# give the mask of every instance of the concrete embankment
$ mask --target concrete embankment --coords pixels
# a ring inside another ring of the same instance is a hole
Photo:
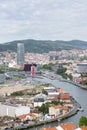
[[[81,108],[80,104],[73,98],[71,99],[74,104],[74,106],[72,110],[65,115],[60,116],[57,118],[52,119],[43,121],[35,122],[34,122],[31,124],[25,124],[22,126],[18,126],[13,129],[16,130],[23,130],[29,128],[38,126],[42,125],[53,122],[65,119],[70,117],[74,115],[78,112],[78,108]],[[68,81],[63,79],[60,81],[68,82],[73,84],[82,88],[83,87],[78,85],[80,84],[77,84],[71,81]]]
[[[72,98],[72,102],[74,103],[74,106],[72,110],[65,115],[63,115],[53,119],[43,121],[35,122],[31,124],[25,124],[22,126],[15,127],[14,130],[21,130],[29,128],[38,126],[42,125],[56,121],[59,121],[70,117],[74,115],[78,112],[78,108],[80,108],[81,107],[79,103],[74,100],[76,99]]]
[[[73,84],[83,89],[86,89],[87,91],[87,85],[83,85],[78,83],[76,83],[73,81],[68,80],[64,79],[59,79],[59,81],[66,82]]]

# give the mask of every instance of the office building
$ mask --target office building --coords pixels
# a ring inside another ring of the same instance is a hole
[[[23,65],[25,60],[25,55],[24,48],[24,44],[22,43],[18,43],[17,46],[17,64],[19,65]]]

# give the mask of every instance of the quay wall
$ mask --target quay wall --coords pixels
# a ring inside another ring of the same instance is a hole
[[[59,79],[59,81],[66,82],[73,84],[83,89],[86,89],[87,91],[87,85],[83,85],[78,83],[76,83],[73,81],[64,79],[60,78],[62,79]]]
[[[53,122],[57,121],[61,121],[62,120],[70,117],[74,115],[78,112],[78,108],[82,108],[81,107],[79,103],[74,100],[76,99],[73,99],[74,107],[72,110],[65,115],[63,115],[53,119],[43,121],[35,122],[31,124],[24,124],[24,126],[19,126],[14,128],[13,130],[21,130],[33,127],[42,125]]]

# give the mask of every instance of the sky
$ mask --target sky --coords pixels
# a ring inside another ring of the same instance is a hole
[[[9,42],[9,41],[18,40],[28,39],[45,40],[73,40],[75,39],[87,41],[87,0],[0,0],[0,43]]]

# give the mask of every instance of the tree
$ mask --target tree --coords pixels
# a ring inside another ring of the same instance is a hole
[[[83,116],[79,119],[79,126],[87,126],[87,117]]]
[[[72,74],[69,74],[68,77],[71,81],[73,78]]]
[[[56,105],[63,105],[64,103],[65,102],[53,100],[51,103],[51,104]]]
[[[65,73],[67,69],[68,68],[61,68],[57,70],[57,74],[61,75]]]
[[[42,69],[43,68],[46,69],[51,70],[53,65],[54,64],[51,63],[43,65]]]
[[[43,103],[40,108],[39,106],[35,107],[41,112],[44,114],[47,114],[49,111],[49,107],[50,103],[48,102],[44,104],[45,103]]]

